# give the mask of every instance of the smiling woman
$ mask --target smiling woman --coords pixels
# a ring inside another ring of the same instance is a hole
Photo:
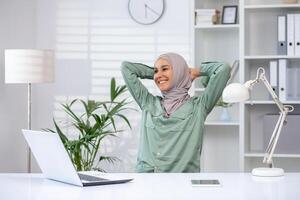
[[[170,89],[173,76],[173,70],[171,66],[167,60],[163,59],[158,59],[155,64],[154,69],[154,80],[156,84],[161,91],[166,91]]]
[[[122,62],[122,73],[129,90],[132,95],[142,110],[142,120],[141,127],[140,144],[136,169],[137,172],[200,172],[200,156],[202,147],[202,143],[204,124],[206,118],[220,97],[230,75],[230,67],[226,64],[218,62],[203,63],[200,69],[189,69],[187,64],[183,57],[174,53],[169,53],[161,55],[155,62],[154,68],[138,63]],[[189,97],[188,91],[194,79],[201,76],[207,76],[208,83],[205,92],[200,96]],[[142,83],[139,79],[153,79],[162,93],[162,97],[152,95]]]

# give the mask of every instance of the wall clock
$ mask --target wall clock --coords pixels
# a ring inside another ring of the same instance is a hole
[[[154,23],[158,21],[162,16],[164,12],[165,8],[165,4],[164,0],[129,0],[128,3],[128,10],[131,17],[134,21],[140,24],[147,25],[153,24]]]

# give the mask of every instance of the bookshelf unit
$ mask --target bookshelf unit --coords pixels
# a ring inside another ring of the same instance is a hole
[[[240,48],[243,53],[240,58],[241,62],[240,81],[243,82],[255,78],[257,68],[261,66],[265,67],[267,78],[270,74],[269,69],[269,62],[275,60],[282,59],[286,59],[291,65],[300,67],[300,61],[299,56],[277,55],[277,16],[289,13],[300,13],[300,4],[285,4],[280,0],[243,0],[241,3],[240,13],[242,30],[240,36],[244,41],[240,43]],[[240,141],[242,141],[240,152],[243,157],[240,158],[240,171],[250,171],[255,167],[264,166],[262,160],[265,149],[263,142],[263,116],[267,114],[276,113],[280,112],[272,100],[263,84],[257,84],[253,89],[251,100],[241,104],[240,117],[241,126]],[[299,171],[300,167],[300,157],[298,153],[290,154],[276,153],[273,159],[275,167],[280,167],[287,171]],[[299,114],[299,108],[300,98],[291,100],[283,101],[284,104],[292,104],[295,108],[294,114]],[[279,137],[289,137],[284,134]]]
[[[275,60],[286,59],[291,66],[300,70],[300,56],[277,55],[277,16],[289,13],[300,13],[300,1],[296,4],[286,4],[281,0],[226,0],[222,1],[214,0],[192,0],[191,7],[192,15],[191,19],[192,23],[191,27],[192,41],[192,63],[196,66],[200,66],[201,62],[208,61],[222,61],[232,64],[234,60],[239,60],[239,69],[237,74],[232,82],[239,82],[243,83],[248,80],[256,78],[256,70],[260,67],[264,67],[266,71],[266,76],[269,77],[269,62]],[[251,100],[242,103],[236,104],[228,108],[231,118],[226,121],[221,121],[222,108],[216,106],[208,117],[205,124],[204,144],[202,154],[201,162],[202,171],[206,172],[217,171],[229,172],[234,171],[250,172],[253,168],[265,166],[262,162],[265,150],[265,147],[262,140],[263,132],[263,116],[267,114],[273,114],[279,112],[278,108],[270,98],[269,94],[262,83],[254,86],[251,98]],[[237,24],[225,25],[221,24],[215,25],[207,25],[195,24],[194,13],[195,9],[217,9],[221,11],[224,5],[238,5],[238,20]],[[273,155],[274,167],[281,167],[288,172],[300,171],[300,154],[287,154],[279,152]],[[294,105],[295,109],[294,114],[300,114],[300,98],[283,101],[284,104]],[[193,88],[194,95],[200,94],[205,90],[200,82],[196,81]],[[300,79],[300,73],[298,73],[296,78]],[[282,135],[279,137],[288,137]]]
[[[239,149],[238,151],[239,142],[238,138],[240,122],[239,121],[239,105],[237,104],[225,109],[221,107],[215,107],[206,120],[205,127],[204,141],[201,158],[201,170],[206,172],[219,171],[233,172],[239,170]],[[200,66],[201,62],[212,61],[222,61],[231,64],[236,60],[239,60],[239,36],[240,24],[219,24],[213,25],[201,24],[196,24],[194,14],[192,14],[192,52],[192,61],[194,66]],[[197,9],[216,9],[222,11],[223,5],[238,5],[238,0],[226,0],[222,1],[212,0],[192,0],[192,13]],[[196,95],[200,95],[205,89],[201,84],[199,80],[195,81],[193,93]],[[238,71],[234,81],[239,81]],[[224,115],[224,113],[230,114],[228,115]],[[229,119],[225,116],[230,116]],[[211,159],[213,157],[216,159]]]

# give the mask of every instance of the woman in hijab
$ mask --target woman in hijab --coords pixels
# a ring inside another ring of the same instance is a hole
[[[226,64],[218,62],[212,62],[202,63],[200,68],[189,68],[183,57],[174,53],[167,53],[158,57],[154,64],[154,68],[138,63],[122,62],[122,74],[131,94],[141,109],[142,113],[141,133],[140,138],[138,157],[136,168],[136,172],[200,172],[200,157],[202,146],[204,123],[206,118],[220,97],[225,86],[230,76],[230,67]],[[204,83],[207,89],[199,96],[190,97],[188,93],[193,80],[201,76],[205,76]],[[153,79],[155,83],[161,91],[162,97],[152,95],[142,83],[139,79]]]

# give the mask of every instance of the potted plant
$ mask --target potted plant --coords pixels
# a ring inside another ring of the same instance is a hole
[[[99,167],[100,162],[105,160],[111,163],[113,163],[119,159],[115,157],[102,156],[98,157],[97,154],[99,152],[101,141],[108,136],[116,137],[116,133],[121,132],[117,127],[116,121],[118,118],[126,122],[127,125],[131,128],[130,123],[126,116],[122,114],[125,110],[131,109],[126,106],[130,103],[126,99],[118,100],[116,99],[127,90],[125,85],[120,86],[116,86],[116,81],[112,77],[110,87],[110,101],[100,101],[90,100],[84,101],[80,99],[75,99],[70,103],[62,104],[63,109],[71,120],[66,126],[69,127],[73,127],[79,132],[77,137],[74,139],[70,139],[63,131],[63,126],[53,119],[55,128],[54,130],[50,129],[44,129],[48,131],[59,134],[60,137],[77,171],[85,171],[92,170],[105,171]],[[84,107],[84,114],[78,114],[74,112],[73,107],[75,103],[80,103],[80,105]]]

